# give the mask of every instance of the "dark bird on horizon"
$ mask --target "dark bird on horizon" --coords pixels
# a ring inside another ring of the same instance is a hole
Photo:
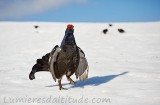
[[[61,82],[63,76],[66,75],[67,79],[71,85],[72,84],[76,83],[71,79],[70,75],[71,76],[75,73],[77,80],[79,77],[79,80],[86,80],[88,77],[88,73],[89,69],[87,60],[84,53],[81,48],[77,46],[73,33],[74,33],[74,27],[72,24],[68,24],[65,33],[65,35],[60,46],[60,48],[57,44],[52,50],[52,51],[43,56],[41,59],[37,59],[37,61],[35,65],[33,66],[31,71],[29,75],[29,79],[31,80],[35,79],[34,73],[35,74],[36,72],[45,71],[49,71],[51,74],[55,82],[58,79],[59,90],[66,89],[67,88],[63,88]]]
[[[118,29],[118,32],[123,33],[124,33],[126,32],[122,29]]]
[[[110,24],[108,25],[111,27],[114,25]]]
[[[36,29],[40,27],[37,25],[34,26],[35,30]]]
[[[108,29],[104,29],[103,32],[105,35],[108,31]]]

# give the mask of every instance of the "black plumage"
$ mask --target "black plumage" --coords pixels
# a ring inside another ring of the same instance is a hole
[[[118,29],[118,32],[123,33],[124,33],[126,32],[122,29]]]
[[[37,59],[37,60],[36,64],[32,67],[32,70],[29,75],[30,80],[31,80],[35,79],[34,75],[36,72],[43,71],[50,71],[54,80],[58,79],[59,89],[66,89],[64,88],[63,88],[61,82],[63,75],[66,75],[67,79],[70,83],[76,83],[69,77],[75,73],[76,77],[80,79],[80,80],[84,80],[88,78],[88,64],[86,59],[85,56],[84,52],[77,46],[73,33],[74,33],[74,29],[73,25],[69,24],[67,27],[66,32],[65,30],[65,35],[62,42],[60,47],[57,45],[53,48],[51,52],[46,54],[46,55],[41,58],[43,59]]]
[[[108,31],[108,29],[104,29],[103,32],[105,35]]]
[[[35,25],[34,27],[35,29],[39,28],[39,26]]]

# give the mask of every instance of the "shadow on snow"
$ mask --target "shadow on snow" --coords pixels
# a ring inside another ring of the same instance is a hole
[[[90,85],[93,86],[97,86],[108,82],[119,76],[121,76],[126,74],[129,72],[125,72],[115,75],[100,76],[97,76],[86,79],[88,80],[82,81],[77,81],[75,85],[73,87],[72,85],[72,89],[74,87],[82,87]]]
[[[83,88],[85,86],[89,86],[89,85],[93,86],[97,86],[108,82],[119,76],[121,76],[126,74],[129,72],[125,72],[115,75],[100,76],[97,76],[86,79],[88,80],[82,81],[76,81],[76,83],[72,86],[69,88],[79,87]],[[50,85],[45,87],[49,87],[58,86],[56,83],[55,85]],[[70,84],[68,83],[63,83],[65,84],[61,84],[64,86]]]

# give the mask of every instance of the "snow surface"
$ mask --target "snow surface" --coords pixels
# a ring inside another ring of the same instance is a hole
[[[108,104],[113,105],[160,105],[160,22],[144,23],[113,23],[113,27],[109,27],[107,23],[73,23],[75,27],[75,36],[77,44],[84,50],[89,63],[89,78],[85,81],[80,81],[76,80],[74,75],[71,77],[76,81],[76,85],[70,85],[64,75],[62,83],[64,87],[69,89],[60,91],[57,84],[53,80],[49,72],[39,72],[35,74],[36,79],[31,81],[28,77],[32,67],[35,63],[36,59],[40,58],[47,53],[51,51],[56,44],[60,45],[64,34],[67,23],[63,23],[23,22],[0,22],[0,97],[0,105],[6,105],[10,104],[21,105],[49,105],[47,104],[71,105],[76,104],[87,105],[104,105]],[[122,28],[127,32],[122,34],[117,31],[118,28]],[[104,35],[101,30],[108,28],[108,33]],[[39,25],[38,29],[34,29],[34,25]],[[14,101],[17,99],[22,99],[22,102]],[[106,102],[102,102],[104,98],[108,100]]]

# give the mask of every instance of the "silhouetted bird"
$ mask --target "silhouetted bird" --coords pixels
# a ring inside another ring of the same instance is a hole
[[[119,29],[117,30],[121,33],[122,33],[126,32],[122,29]]]
[[[110,24],[109,24],[110,27],[114,25]]]
[[[34,27],[35,29],[39,28],[39,26],[35,25]]]
[[[32,67],[32,70],[29,75],[30,80],[36,79],[35,78],[34,74],[37,72],[42,71],[50,71],[54,80],[58,79],[59,89],[66,89],[64,88],[63,88],[61,82],[63,75],[66,75],[67,79],[70,83],[76,83],[69,77],[75,73],[77,80],[78,78],[81,80],[86,80],[88,77],[88,69],[89,69],[87,60],[83,51],[77,45],[73,34],[74,32],[74,26],[70,24],[66,26],[68,27],[67,28],[65,32],[65,35],[62,42],[60,47],[57,45],[53,48],[51,52],[46,54],[46,55],[41,58],[43,59],[37,59],[37,63]]]
[[[108,31],[108,29],[104,29],[103,32],[105,35]]]

